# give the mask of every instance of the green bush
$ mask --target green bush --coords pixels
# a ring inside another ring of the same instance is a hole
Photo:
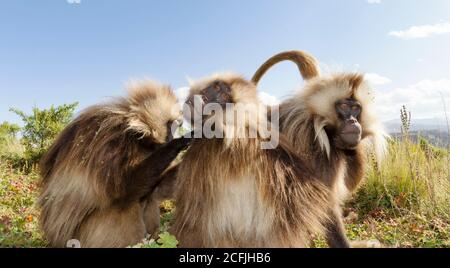
[[[18,132],[20,131],[20,127],[18,125],[9,123],[4,121],[0,126],[0,159],[1,159],[15,167],[19,167],[23,165],[23,152],[24,150],[22,145],[17,137]]]
[[[75,109],[79,103],[74,103],[72,104],[66,104],[56,107],[52,106],[48,109],[38,109],[37,107],[33,108],[32,113],[29,115],[20,110],[12,108],[10,111],[18,115],[22,119],[24,126],[22,129],[22,142],[25,148],[24,156],[29,162],[33,163],[37,162],[53,142],[56,137],[71,120]]]
[[[0,156],[12,152],[15,146],[18,144],[17,135],[20,130],[20,128],[18,125],[9,123],[10,122],[4,122],[0,124]]]

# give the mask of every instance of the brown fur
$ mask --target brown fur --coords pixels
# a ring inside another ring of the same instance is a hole
[[[256,86],[264,75],[270,68],[278,63],[286,60],[291,61],[296,64],[303,78],[306,80],[316,77],[320,75],[320,71],[318,67],[316,59],[310,54],[306,52],[302,51],[288,51],[277,54],[269,59],[257,70],[252,79],[252,81]]]
[[[176,198],[177,209],[172,230],[181,243],[180,247],[305,247],[309,246],[310,234],[322,233],[328,220],[327,214],[330,209],[329,194],[327,188],[314,177],[304,160],[289,150],[286,140],[281,136],[278,148],[271,150],[262,150],[260,144],[264,139],[259,136],[255,138],[231,138],[232,133],[225,132],[225,139],[195,139],[179,167],[178,178],[179,183]],[[231,87],[232,103],[251,103],[258,105],[256,86],[239,76],[229,74],[227,75],[217,75],[199,82],[191,86],[191,94],[201,94],[203,90],[216,81],[220,81]],[[266,115],[255,112],[246,120],[246,129],[253,128],[256,121],[266,119]],[[229,131],[240,131],[232,126],[224,126]]]
[[[340,213],[338,205],[343,202],[349,193],[355,190],[363,178],[365,166],[364,142],[360,143],[354,150],[342,150],[337,148],[334,142],[334,136],[339,124],[335,109],[335,103],[340,100],[352,97],[362,104],[362,111],[360,122],[363,131],[362,135],[363,139],[372,141],[378,160],[382,159],[385,149],[385,134],[375,114],[373,107],[373,95],[368,85],[364,80],[363,74],[339,74],[328,77],[304,76],[307,80],[305,88],[295,96],[280,104],[280,130],[293,145],[295,152],[306,159],[314,174],[332,190],[331,199],[338,201],[333,212],[336,222],[329,227],[329,244],[334,245],[345,246]],[[302,62],[296,62],[297,66],[302,66],[306,70],[318,69],[315,62],[296,58]],[[342,237],[333,237],[333,232]],[[254,75],[258,78],[254,81],[259,82],[260,76]],[[336,242],[332,239],[341,240]]]
[[[346,168],[341,171],[346,173],[347,185],[353,190],[360,181],[363,175],[364,165],[364,143],[360,143],[354,151],[345,151],[339,150],[334,146],[332,134],[338,123],[334,105],[337,100],[348,98],[352,96],[361,103],[363,110],[360,121],[363,131],[363,138],[372,141],[379,160],[383,157],[385,146],[385,132],[374,114],[372,103],[373,99],[371,91],[367,84],[363,81],[363,76],[356,74],[340,74],[327,78],[317,78],[309,81],[303,90],[295,96],[280,104],[280,131],[285,134],[293,144],[297,153],[318,157],[324,160],[318,162],[329,164],[334,156],[344,154],[346,157],[338,157],[352,164],[346,164]]]
[[[326,78],[318,78],[308,81],[304,90],[294,97],[283,102],[280,106],[280,131],[287,136],[294,146],[295,151],[310,159],[309,164],[316,175],[332,189],[332,199],[339,200],[335,207],[335,223],[329,227],[329,245],[334,246],[347,246],[341,219],[339,204],[343,202],[348,195],[355,190],[363,178],[365,166],[364,142],[360,143],[354,150],[343,150],[338,148],[334,142],[334,137],[338,124],[334,103],[339,100],[353,97],[360,102],[363,108],[360,121],[363,131],[362,135],[364,139],[371,139],[379,160],[385,151],[385,135],[371,108],[372,97],[368,85],[364,83],[361,75],[353,74],[342,74]]]
[[[148,81],[143,83],[134,83],[129,86],[129,96],[111,102],[91,107],[85,110],[64,129],[41,161],[42,189],[38,204],[41,208],[41,226],[50,245],[56,247],[64,247],[69,239],[79,239],[82,247],[124,247],[138,242],[143,239],[147,231],[151,233],[158,227],[159,214],[155,209],[163,194],[147,195],[155,189],[156,193],[165,187],[159,176],[167,163],[158,164],[158,154],[166,155],[167,146],[161,146],[168,134],[167,122],[178,119],[180,115],[175,96],[169,87]],[[171,163],[168,155],[168,159],[162,160]],[[176,149],[170,157],[177,154]]]

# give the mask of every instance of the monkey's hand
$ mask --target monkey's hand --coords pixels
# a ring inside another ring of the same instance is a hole
[[[189,146],[192,141],[194,136],[192,132],[187,135],[185,135],[179,138],[175,139],[168,143],[164,145],[159,149],[155,152],[179,152],[184,150]]]
[[[189,146],[193,139],[184,137],[175,139],[163,145],[155,151],[130,171],[128,174],[129,179],[126,180],[133,183],[128,184],[127,195],[121,199],[122,203],[128,203],[122,201],[128,201],[134,199],[139,199],[153,192],[154,188],[161,183],[164,178],[165,177],[160,175],[165,171],[176,158],[180,152]]]

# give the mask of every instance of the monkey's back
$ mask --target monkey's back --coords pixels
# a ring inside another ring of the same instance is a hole
[[[225,143],[223,139],[202,139],[194,142],[186,154],[178,173],[179,189],[176,200],[177,207],[173,231],[179,240],[182,247],[307,247],[310,239],[310,234],[322,232],[328,209],[328,190],[317,181],[310,178],[307,170],[297,170],[289,152],[280,153],[280,149],[270,150],[261,150],[259,139],[235,139],[230,143]]]
[[[145,152],[140,145],[137,138],[132,137],[127,131],[126,118],[120,112],[120,102],[109,105],[92,107],[83,112],[68,125],[59,136],[41,161],[41,192],[38,203],[41,209],[40,223],[45,235],[51,246],[64,247],[66,242],[70,239],[78,238],[76,233],[82,222],[96,210],[108,208],[114,200],[124,194],[126,185],[121,168],[134,165],[137,160],[144,157]]]

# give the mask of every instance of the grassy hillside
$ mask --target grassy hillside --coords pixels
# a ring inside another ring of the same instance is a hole
[[[349,203],[348,208],[357,215],[357,218],[350,222],[347,227],[350,237],[357,239],[377,238],[386,246],[401,247],[450,247],[450,156],[449,151],[433,147],[423,140],[418,144],[412,142],[407,138],[390,142],[388,156],[379,168],[372,159],[367,171],[366,180],[364,184]]]

